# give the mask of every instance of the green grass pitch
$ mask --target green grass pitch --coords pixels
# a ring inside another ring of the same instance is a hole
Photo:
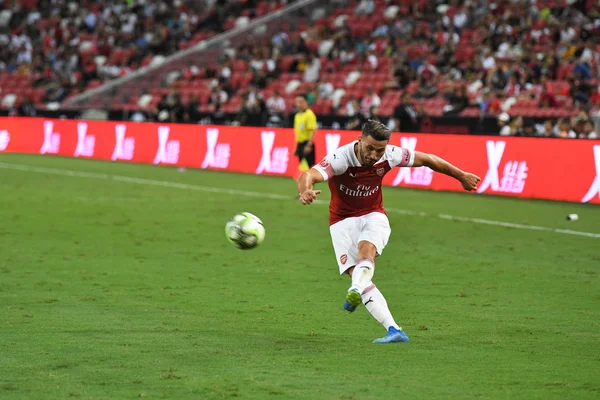
[[[390,188],[383,189],[386,207],[421,212],[425,215],[389,211],[393,233],[386,251],[377,261],[375,281],[386,297],[393,314],[412,340],[407,344],[375,345],[370,342],[386,332],[362,307],[350,315],[341,310],[349,278],[339,277],[329,237],[326,204],[303,207],[293,200],[296,190],[292,179],[191,170],[183,173],[171,168],[48,157],[1,154],[0,160],[0,399],[326,399],[596,399],[600,397],[600,238],[540,230],[519,229],[438,218],[437,213],[600,234],[600,207],[594,206]],[[241,210],[257,214],[267,227],[264,245],[252,251],[236,250],[223,235],[224,222]],[[568,213],[579,213],[580,221],[565,221]],[[14,170],[14,164],[26,165],[28,169]],[[272,194],[266,198],[253,192]]]

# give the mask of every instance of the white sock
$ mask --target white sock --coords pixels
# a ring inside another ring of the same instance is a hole
[[[369,284],[365,289],[361,296],[364,306],[376,320],[383,325],[386,330],[393,326],[397,329],[402,330],[395,321],[388,307],[386,300],[378,288],[370,281]]]
[[[352,276],[352,283],[351,288],[356,288],[362,294],[373,278],[375,265],[374,266],[374,261],[371,257],[367,257],[358,261],[358,262],[353,271]]]

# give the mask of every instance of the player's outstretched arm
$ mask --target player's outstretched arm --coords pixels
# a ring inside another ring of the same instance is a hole
[[[312,168],[311,169],[303,173],[298,180],[298,188],[299,198],[300,202],[304,205],[308,205],[312,203],[317,197],[317,195],[321,193],[321,190],[313,190],[313,185],[324,181],[324,179],[320,172]]]
[[[450,176],[460,181],[464,189],[469,191],[473,191],[477,189],[477,184],[480,182],[481,178],[476,175],[463,171],[446,161],[436,155],[415,151],[415,155],[413,167],[419,167],[426,166],[433,170]]]

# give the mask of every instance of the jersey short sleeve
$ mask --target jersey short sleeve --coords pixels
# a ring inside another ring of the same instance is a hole
[[[312,110],[307,110],[306,112],[305,129],[309,130],[310,131],[315,130],[317,127],[317,120],[316,116]]]
[[[341,175],[348,169],[349,165],[347,158],[343,152],[343,148],[340,148],[328,155],[318,164],[313,167],[315,169],[320,172],[323,177],[325,181],[336,175]]]
[[[388,145],[386,149],[387,157],[392,168],[397,166],[400,167],[410,167],[414,164],[415,152],[406,148],[404,148],[392,145]]]

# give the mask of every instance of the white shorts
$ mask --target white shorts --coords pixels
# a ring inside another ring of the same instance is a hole
[[[378,212],[374,212],[358,217],[349,217],[330,226],[330,232],[335,253],[339,268],[340,274],[342,274],[349,268],[355,266],[358,260],[358,243],[362,241],[367,241],[373,244],[377,250],[377,255],[381,255],[388,242],[391,232],[388,218],[385,214]]]

